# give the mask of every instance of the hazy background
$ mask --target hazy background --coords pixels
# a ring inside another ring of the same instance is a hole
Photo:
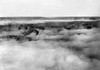
[[[0,0],[0,17],[3,16],[43,16],[47,17],[58,16],[100,16],[100,0]]]

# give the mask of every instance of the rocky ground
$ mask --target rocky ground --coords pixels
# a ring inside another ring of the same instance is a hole
[[[69,22],[65,21],[59,22],[51,21],[47,21],[40,23],[23,23],[19,24],[18,22],[9,22],[8,24],[0,25],[0,70],[99,70],[100,68],[100,56],[99,52],[100,42],[100,37],[99,20],[93,19],[91,20],[93,21],[82,21],[84,20],[78,21],[71,21]],[[1,21],[4,20],[3,18]]]

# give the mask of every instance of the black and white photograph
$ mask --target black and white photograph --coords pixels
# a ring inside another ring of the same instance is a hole
[[[100,70],[100,0],[0,0],[0,70]]]

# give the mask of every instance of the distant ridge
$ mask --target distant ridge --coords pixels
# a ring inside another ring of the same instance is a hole
[[[100,20],[100,17],[0,17],[0,21],[5,20],[78,20],[82,19],[87,20]]]

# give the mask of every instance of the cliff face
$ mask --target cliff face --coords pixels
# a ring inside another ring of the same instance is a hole
[[[66,35],[66,30],[67,31],[69,31],[81,29],[88,29],[99,28],[99,25],[100,21],[98,20],[94,20],[90,21],[92,20],[88,21],[77,21],[79,20],[75,21],[69,21],[71,22],[65,21],[53,21],[47,20],[44,22],[42,22],[44,20],[41,20],[41,23],[40,22],[38,23],[33,22],[31,24],[30,21],[26,23],[19,23],[15,21],[16,22],[12,21],[14,22],[11,21],[8,23],[4,25],[0,25],[0,30],[1,36],[0,34],[1,38],[3,35],[3,39],[4,38],[8,37],[6,38],[12,38],[16,39],[17,38],[22,38],[17,40],[21,40],[26,38],[30,38],[30,40],[34,38],[38,38],[38,34],[39,35],[45,34],[47,36],[51,34],[55,35],[53,36],[57,35],[60,35],[63,31],[62,37],[63,36]],[[65,31],[65,33],[63,32],[64,31]],[[32,35],[33,33],[33,37]]]

